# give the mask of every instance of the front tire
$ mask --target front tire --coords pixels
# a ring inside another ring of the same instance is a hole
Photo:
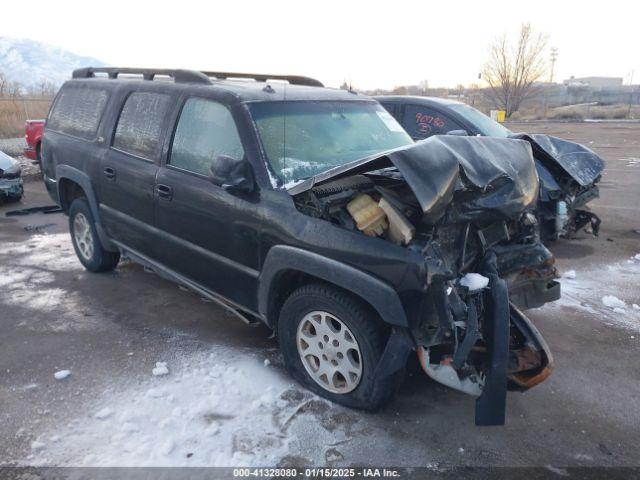
[[[83,196],[73,201],[69,210],[69,228],[74,249],[80,261],[85,268],[92,272],[104,272],[113,270],[118,264],[120,257],[120,252],[111,252],[104,249],[100,243],[95,224],[88,202]]]
[[[388,330],[376,315],[356,297],[331,286],[320,284],[311,284],[302,287],[293,292],[282,307],[278,324],[278,335],[286,366],[294,378],[308,389],[332,401],[352,408],[376,410],[389,401],[397,388],[402,375],[380,379],[373,376],[388,338]]]

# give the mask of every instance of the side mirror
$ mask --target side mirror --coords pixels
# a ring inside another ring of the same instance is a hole
[[[446,133],[447,135],[462,136],[468,136],[468,132],[466,130],[458,129],[457,130],[453,130],[449,131]]]
[[[209,171],[209,177],[211,182],[232,193],[249,193],[254,191],[255,187],[255,183],[252,166],[246,159],[238,159],[225,155],[219,155],[212,164]]]

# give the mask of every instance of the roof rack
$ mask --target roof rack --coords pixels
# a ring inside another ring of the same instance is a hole
[[[324,87],[324,85],[319,81],[313,78],[303,76],[289,75],[267,74],[237,73],[227,72],[202,71],[202,73],[208,77],[212,77],[223,80],[230,79],[252,79],[261,82],[266,82],[270,80],[283,80],[288,81],[290,84],[319,87]]]
[[[319,87],[325,87],[320,81],[306,76],[285,75],[259,74],[246,73],[203,71],[176,69],[157,69],[135,68],[101,67],[87,67],[85,68],[77,69],[73,71],[72,78],[76,79],[89,78],[94,78],[96,73],[106,73],[110,79],[117,79],[119,75],[135,74],[142,75],[144,80],[154,80],[156,75],[168,76],[174,79],[175,83],[190,83],[211,84],[211,78],[223,80],[230,79],[252,79],[259,82],[266,82],[269,80],[282,80],[287,81],[291,84]]]
[[[155,75],[160,75],[172,77],[176,83],[190,83],[211,84],[211,80],[207,76],[200,72],[192,70],[170,69],[156,69],[134,68],[99,67],[89,67],[73,70],[72,78],[91,78],[95,77],[95,73],[107,73],[109,79],[117,79],[120,74],[135,74],[142,75],[144,80],[154,80]]]

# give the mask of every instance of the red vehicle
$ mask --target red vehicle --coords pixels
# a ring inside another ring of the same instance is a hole
[[[27,158],[41,162],[40,152],[45,120],[27,120],[25,124],[25,138],[27,145],[24,150],[24,154]]]

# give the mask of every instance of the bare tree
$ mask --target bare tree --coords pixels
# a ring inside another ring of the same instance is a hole
[[[5,75],[1,72],[0,73],[0,97],[3,97],[5,93],[7,85],[7,80]]]
[[[57,88],[55,84],[47,80],[42,80],[30,89],[30,93],[45,98],[51,98],[56,94]]]
[[[512,45],[505,34],[496,39],[491,46],[488,60],[483,67],[482,76],[489,85],[489,95],[497,107],[503,109],[508,117],[519,109],[523,101],[533,96],[537,92],[533,85],[546,74],[548,67],[546,58],[544,54],[547,43],[547,35],[533,32],[530,24],[523,24],[516,44]]]

